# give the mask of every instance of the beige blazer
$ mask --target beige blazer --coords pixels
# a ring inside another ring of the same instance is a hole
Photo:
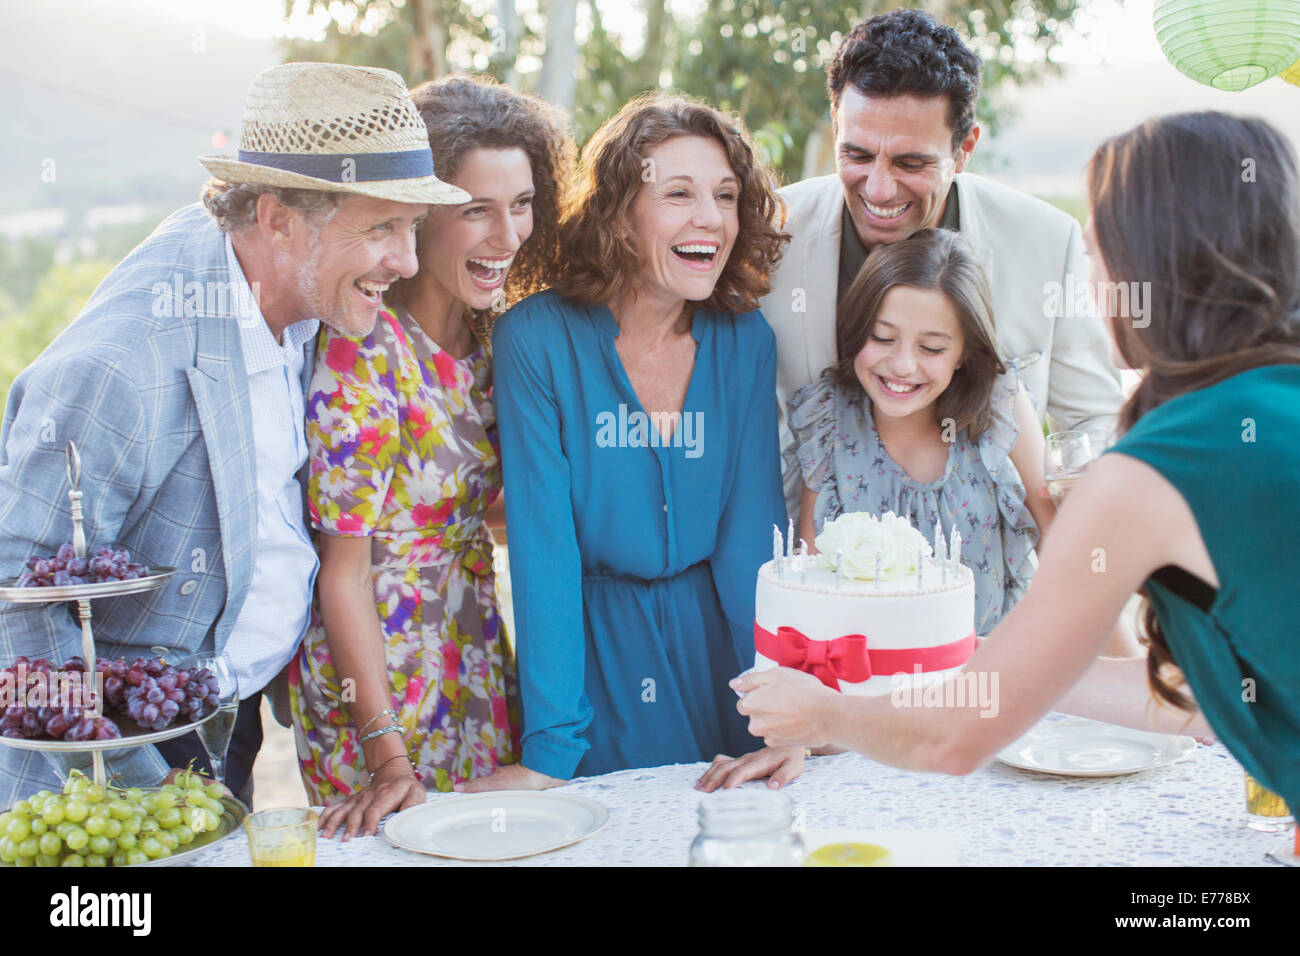
[[[976,251],[990,281],[999,351],[1005,361],[1014,363],[1039,415],[1049,415],[1052,429],[1076,428],[1090,432],[1099,449],[1111,443],[1122,396],[1119,375],[1110,358],[1109,338],[1082,291],[1089,276],[1080,227],[1072,217],[1040,200],[977,175],[966,173],[956,175],[961,233]],[[797,516],[800,478],[792,436],[787,426],[789,396],[815,379],[836,360],[835,318],[844,191],[838,176],[830,175],[798,182],[779,191],[787,204],[786,230],[793,238],[760,306],[777,339],[781,442],[788,511]]]

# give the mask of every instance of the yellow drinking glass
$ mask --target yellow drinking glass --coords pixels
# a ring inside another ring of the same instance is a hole
[[[1280,832],[1286,830],[1294,819],[1288,806],[1280,796],[1267,789],[1248,773],[1245,773],[1247,827],[1264,832]]]
[[[278,808],[250,814],[244,821],[252,865],[256,867],[314,867],[317,830],[317,813],[311,809]]]

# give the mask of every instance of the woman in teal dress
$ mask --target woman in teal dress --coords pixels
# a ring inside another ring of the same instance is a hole
[[[1300,197],[1296,156],[1281,133],[1262,121],[1206,112],[1154,119],[1102,145],[1089,165],[1091,279],[1121,360],[1144,375],[1122,414],[1123,437],[1074,487],[1043,542],[1038,571],[1026,594],[972,657],[965,670],[999,675],[997,707],[899,709],[886,698],[840,698],[807,675],[781,668],[736,681],[751,731],[778,745],[836,744],[901,767],[967,773],[1015,739],[1052,707],[1131,725],[1182,714],[1158,729],[1211,728],[1249,773],[1300,811],[1300,643],[1296,639],[1295,573],[1300,534]],[[1142,585],[1150,601],[1146,617],[1147,658],[1093,661],[1132,591]],[[1136,288],[1146,304],[1141,314],[1124,314]],[[1252,157],[1255,175],[1243,177],[1242,157]],[[1158,705],[1134,690],[1147,683]]]
[[[771,550],[772,523],[785,521],[778,448],[774,337],[755,305],[784,240],[770,225],[777,200],[740,124],[706,107],[675,98],[633,100],[597,132],[584,152],[578,190],[561,227],[561,274],[553,289],[519,303],[497,323],[494,335],[497,405],[506,489],[507,522],[524,727],[521,763],[464,786],[465,790],[548,787],[576,776],[705,759],[758,747],[734,708],[727,680],[751,664],[756,570]]]

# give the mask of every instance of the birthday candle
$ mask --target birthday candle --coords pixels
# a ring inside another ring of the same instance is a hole
[[[938,563],[941,570],[941,579],[942,583],[946,584],[946,578],[948,569],[947,564],[947,550],[940,520],[936,517],[935,542],[935,559]]]
[[[773,562],[774,570],[779,576],[783,577],[783,569],[781,560],[782,554],[782,541],[779,526],[774,523],[773,528]]]
[[[793,519],[790,519],[788,524],[787,547],[787,557],[793,557],[794,553],[794,540],[795,542]]]
[[[957,571],[960,562],[962,542],[962,537],[959,531],[954,528],[952,536],[951,551],[951,557],[954,571]]]

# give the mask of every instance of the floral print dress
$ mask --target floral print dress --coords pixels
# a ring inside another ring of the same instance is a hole
[[[426,788],[444,790],[518,760],[518,696],[514,660],[498,615],[492,565],[492,542],[483,517],[501,489],[501,469],[494,408],[490,396],[490,362],[483,348],[462,361],[441,350],[405,312],[384,311],[370,336],[353,339],[323,327],[308,401],[309,507],[314,527],[328,534],[371,538],[374,593],[391,684],[392,701],[408,751]],[[363,788],[368,779],[358,733],[316,613],[289,677],[298,758],[309,798],[316,805]]]
[[[978,635],[987,635],[1025,593],[1035,572],[1038,529],[1026,503],[1026,488],[1009,454],[1020,434],[1014,411],[1020,384],[1014,368],[996,378],[991,395],[991,425],[973,442],[964,429],[954,437],[943,476],[930,484],[914,480],[889,455],[874,423],[870,401],[861,387],[846,390],[827,375],[797,391],[790,399],[790,426],[796,438],[798,462],[806,486],[816,493],[813,525],[819,533],[824,523],[845,513],[866,512],[880,516],[889,511],[905,518],[930,541],[938,521],[947,538],[955,527],[962,535],[962,562],[974,571],[976,595],[975,620]]]

